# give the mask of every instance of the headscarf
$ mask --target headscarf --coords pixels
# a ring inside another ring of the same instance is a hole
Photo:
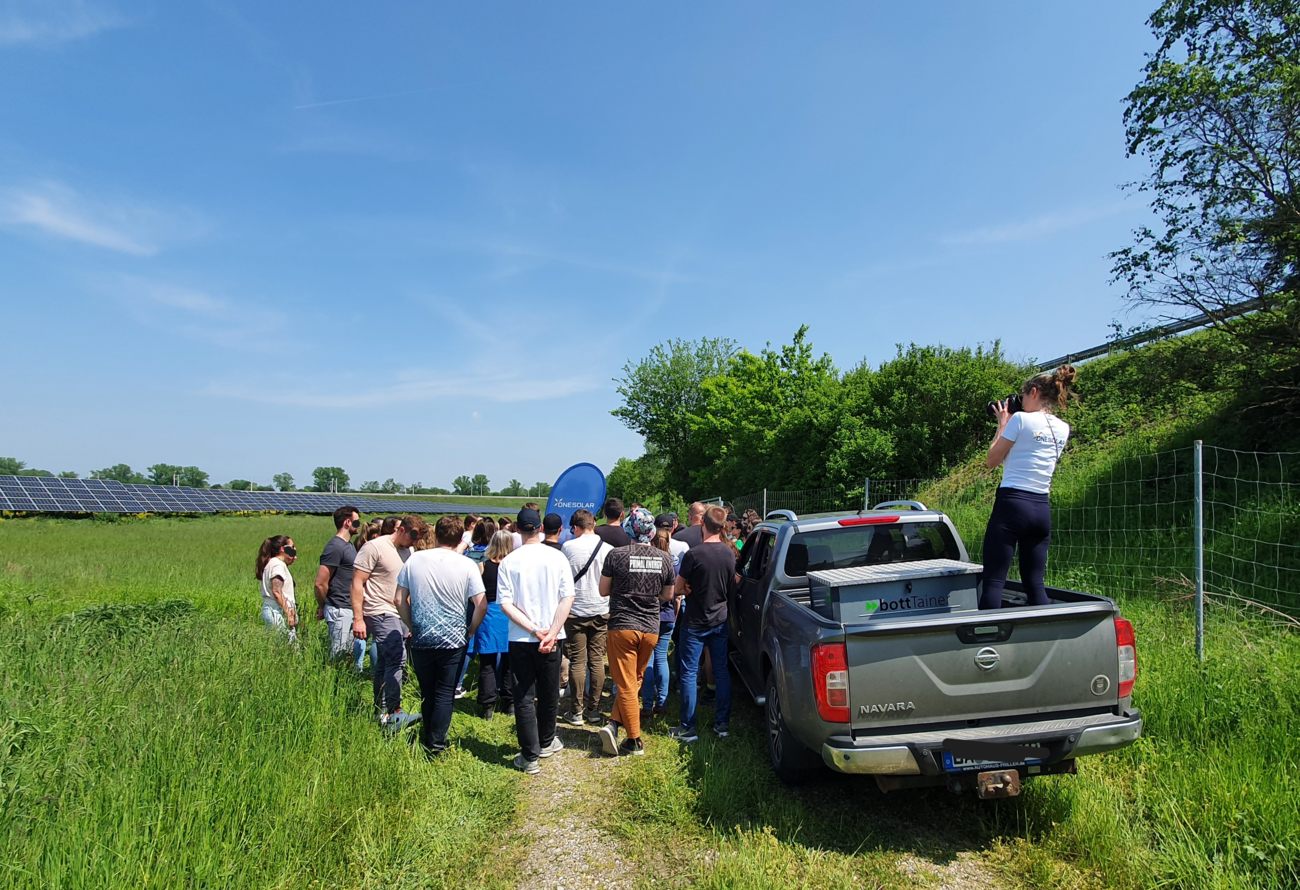
[[[634,508],[623,522],[623,529],[636,543],[649,544],[655,535],[654,517],[650,512],[642,508]]]

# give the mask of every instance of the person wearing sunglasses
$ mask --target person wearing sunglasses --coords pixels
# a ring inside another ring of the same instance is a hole
[[[357,551],[351,539],[355,535],[361,535],[363,526],[358,509],[350,505],[341,507],[332,514],[337,531],[324,548],[315,580],[314,589],[317,605],[317,619],[325,621],[329,630],[329,657],[331,661],[351,653],[352,665],[356,673],[363,673],[366,642],[355,638],[353,634],[354,617],[351,602],[351,588]]]
[[[296,630],[298,622],[294,592],[294,581],[288,567],[296,561],[297,553],[290,536],[278,535],[264,539],[257,555],[255,574],[260,583],[262,599],[261,615],[264,622],[269,628],[282,632],[286,631],[291,641],[296,641]]]

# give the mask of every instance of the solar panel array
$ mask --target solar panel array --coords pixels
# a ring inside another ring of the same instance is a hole
[[[88,480],[32,476],[0,476],[0,510],[20,512],[99,513],[200,513],[267,511],[327,514],[344,505],[356,506],[362,513],[393,514],[420,513],[458,513],[483,507],[415,500],[364,497],[353,494],[297,492],[244,491],[151,485],[125,484],[110,480]],[[508,507],[485,507],[492,510],[514,511]]]

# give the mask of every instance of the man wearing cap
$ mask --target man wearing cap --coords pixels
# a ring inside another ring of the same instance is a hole
[[[675,629],[681,599],[674,597],[660,606],[659,638],[643,678],[641,721],[666,714],[666,703],[670,689],[670,677],[668,653]],[[686,543],[670,537],[678,527],[678,516],[670,512],[657,515],[654,520],[656,535],[661,531],[669,532],[668,545],[675,577],[679,570],[682,557],[689,549]]]
[[[660,607],[672,598],[675,577],[670,555],[650,545],[655,533],[654,519],[648,511],[636,507],[626,519],[624,528],[634,543],[613,550],[605,559],[600,582],[600,594],[610,599],[608,646],[610,665],[617,691],[611,720],[599,732],[606,755],[643,755],[645,750],[641,736],[639,693],[643,675],[659,639]],[[626,730],[627,737],[621,746],[617,743],[620,729]]]
[[[575,599],[565,626],[564,652],[569,664],[569,682],[572,693],[563,720],[571,725],[580,726],[585,722],[600,723],[602,716],[598,708],[606,674],[605,663],[608,614],[608,600],[600,595],[599,584],[605,559],[612,549],[595,534],[595,517],[586,509],[574,511],[571,521],[572,538],[561,545],[574,577]]]
[[[557,550],[561,550],[561,546],[559,540],[563,524],[563,519],[558,513],[549,513],[544,517],[543,524],[543,544]]]
[[[515,767],[531,775],[540,772],[539,758],[549,757],[564,748],[556,733],[562,655],[556,643],[564,638],[564,624],[573,603],[574,587],[569,561],[559,552],[541,544],[541,517],[536,509],[526,507],[517,514],[516,527],[523,544],[502,560],[498,572],[497,602],[509,620],[509,653],[513,684],[517,737],[522,751],[514,760]]]

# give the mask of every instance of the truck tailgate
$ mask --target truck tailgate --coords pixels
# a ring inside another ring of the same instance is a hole
[[[948,724],[955,727],[995,721],[1012,716],[1112,709],[1118,704],[1118,664],[1112,604],[1106,602],[1089,603],[1056,603],[1047,606],[877,621],[845,627],[852,726],[856,735],[883,732],[900,725]]]

